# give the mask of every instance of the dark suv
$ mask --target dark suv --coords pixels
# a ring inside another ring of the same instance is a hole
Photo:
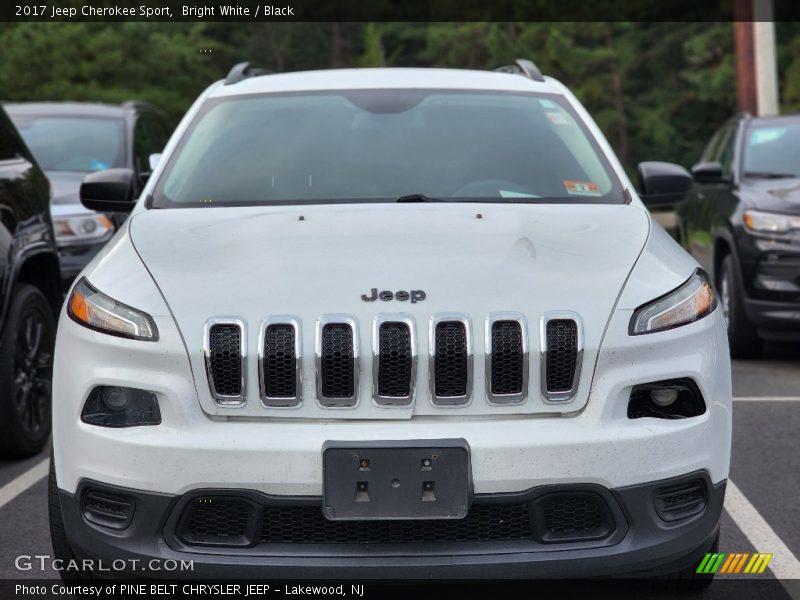
[[[138,194],[151,171],[151,156],[161,153],[173,129],[173,124],[163,111],[147,103],[131,101],[118,105],[87,103],[25,103],[4,105],[10,117],[50,180],[54,190],[51,209],[57,245],[60,253],[64,288],[68,287],[77,275],[107,242],[123,219],[122,215],[108,215],[88,210],[81,205],[78,192],[83,178],[89,173],[114,168],[130,168],[136,173],[134,194]]]
[[[800,115],[754,118],[744,113],[731,119],[714,135],[692,173],[696,183],[693,194],[677,208],[679,236],[684,244],[707,269],[713,270],[728,328],[731,353],[734,358],[750,358],[759,355],[764,340],[800,341]]]
[[[2,283],[0,290],[0,455],[20,457],[40,451],[48,439],[51,427],[50,411],[51,407],[52,360],[55,335],[55,319],[62,301],[58,258],[48,206],[49,200],[48,181],[5,113],[0,107],[0,276]]]

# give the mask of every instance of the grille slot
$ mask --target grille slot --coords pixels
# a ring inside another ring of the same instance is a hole
[[[657,514],[665,521],[672,522],[698,514],[705,510],[707,499],[705,487],[701,480],[693,480],[688,482],[659,489],[655,496],[655,506]]]
[[[487,392],[490,401],[494,403],[511,403],[523,401],[527,395],[528,353],[524,316],[520,315],[500,315],[487,319],[486,344],[487,348],[486,363]]]
[[[241,403],[244,399],[244,373],[243,369],[244,361],[244,327],[242,323],[237,321],[231,321],[211,320],[206,327],[206,362],[212,394],[219,403]]]
[[[412,328],[410,321],[404,321],[378,320],[376,324],[377,331],[376,335],[377,341],[375,352],[376,368],[374,372],[375,399],[379,404],[396,405],[402,405],[410,403],[413,399],[414,372],[415,366],[415,347]]]
[[[178,527],[179,537],[185,542],[191,545],[218,546],[245,546],[250,544],[253,538],[259,512],[257,507],[243,498],[219,496],[196,497],[184,511]]]
[[[260,358],[261,391],[264,404],[268,406],[295,406],[300,400],[300,358],[299,345],[300,341],[298,321],[279,322],[277,317],[270,322],[264,323],[262,331],[262,354]]]
[[[469,402],[471,382],[471,362],[472,358],[469,329],[469,321],[465,318],[453,319],[446,317],[439,317],[432,320],[432,342],[431,359],[432,363],[431,376],[434,403],[442,405],[464,404]]]
[[[543,368],[546,394],[550,399],[565,400],[570,398],[576,387],[576,374],[579,366],[580,354],[579,326],[576,320],[564,318],[555,318],[547,321],[546,326]]]
[[[355,322],[351,319],[344,322],[337,322],[321,318],[318,327],[318,395],[321,403],[328,406],[354,406],[357,399],[357,343]]]
[[[603,538],[609,535],[613,529],[613,520],[604,501],[596,494],[584,492],[573,492],[571,493],[555,493],[545,495],[536,506],[535,513],[540,541],[547,543],[590,540]]]

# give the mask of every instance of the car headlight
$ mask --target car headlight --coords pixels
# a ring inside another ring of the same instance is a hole
[[[114,231],[114,225],[108,217],[102,214],[56,217],[52,220],[57,245],[64,246],[83,244],[105,241],[110,238]]]
[[[710,314],[716,306],[717,300],[706,273],[698,268],[689,279],[679,287],[666,295],[636,309],[630,322],[629,333],[633,335],[652,333],[674,328],[694,322]]]
[[[746,210],[743,219],[746,229],[753,232],[760,233],[786,233],[793,230],[800,230],[800,216],[775,213],[752,210]]]
[[[149,315],[119,302],[109,297],[92,287],[85,278],[81,278],[73,288],[67,303],[67,313],[75,321],[84,326],[107,334],[136,340],[153,341],[158,341],[158,332],[154,321]]]

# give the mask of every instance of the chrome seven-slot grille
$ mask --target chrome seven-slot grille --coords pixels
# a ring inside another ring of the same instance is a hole
[[[407,315],[379,315],[373,322],[373,399],[377,404],[393,406],[409,405],[414,401],[417,366],[417,334],[415,320]],[[471,321],[465,314],[442,314],[431,318],[429,333],[429,374],[431,398],[434,404],[444,406],[462,406],[469,403],[472,393],[473,353]],[[315,354],[317,399],[322,406],[353,407],[358,401],[359,379],[359,337],[356,319],[345,315],[327,315],[317,321]],[[497,313],[487,317],[485,327],[485,374],[487,399],[494,404],[510,404],[524,402],[528,394],[529,350],[526,318],[518,313]],[[258,377],[261,400],[266,407],[290,407],[302,402],[302,338],[299,318],[291,317],[272,317],[262,322],[259,337]],[[540,332],[542,394],[547,401],[566,401],[573,398],[579,376],[583,342],[580,319],[573,313],[542,317]],[[246,325],[243,320],[215,318],[206,323],[204,344],[207,372],[212,395],[219,404],[243,404],[246,400]]]

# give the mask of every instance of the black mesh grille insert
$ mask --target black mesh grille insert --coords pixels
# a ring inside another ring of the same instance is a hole
[[[179,537],[187,544],[228,546],[245,545],[249,544],[258,512],[258,508],[245,500],[233,497],[211,496],[197,498],[192,501],[184,512],[178,529]]]
[[[548,542],[563,542],[567,541],[597,539],[605,537],[610,533],[613,527],[613,523],[605,503],[600,497],[592,493],[553,493],[543,497],[536,507],[537,519],[541,541]]]
[[[435,331],[435,357],[434,361],[435,377],[435,395],[439,397],[452,397],[465,396],[467,392],[468,376],[468,363],[466,329],[464,323],[457,321],[444,321],[437,323]]]
[[[577,325],[575,321],[570,319],[554,319],[547,322],[547,353],[546,376],[548,392],[565,392],[572,389],[575,373],[577,358]]]
[[[308,543],[331,544],[455,542],[482,541],[523,540],[533,538],[527,504],[480,504],[472,506],[465,519],[451,520],[428,520],[423,522],[411,520],[331,521],[324,518],[319,506],[266,506],[262,523],[261,543]]]
[[[399,322],[387,322],[380,325],[379,334],[378,396],[387,397],[410,397],[411,389],[412,359],[410,327],[405,323]]]
[[[209,338],[210,363],[214,388],[217,394],[228,396],[238,396],[242,394],[241,383],[242,366],[241,361],[241,331],[237,325],[229,324],[218,324],[210,327]]]
[[[491,367],[491,393],[496,394],[520,394],[523,390],[523,355],[522,332],[521,324],[516,321],[508,320],[504,321],[496,321],[492,324],[491,337],[492,346]]]
[[[264,338],[264,354],[263,365],[264,391],[266,396],[270,398],[294,398],[297,394],[296,349],[295,330],[291,324],[274,324],[267,326]]]
[[[655,495],[655,506],[657,514],[665,521],[674,521],[698,514],[705,510],[707,500],[705,486],[700,479],[687,482],[659,489]]]
[[[353,360],[354,350],[352,329],[348,324],[336,324],[323,325],[320,363],[322,396],[326,398],[349,398],[354,396],[354,367]]]

